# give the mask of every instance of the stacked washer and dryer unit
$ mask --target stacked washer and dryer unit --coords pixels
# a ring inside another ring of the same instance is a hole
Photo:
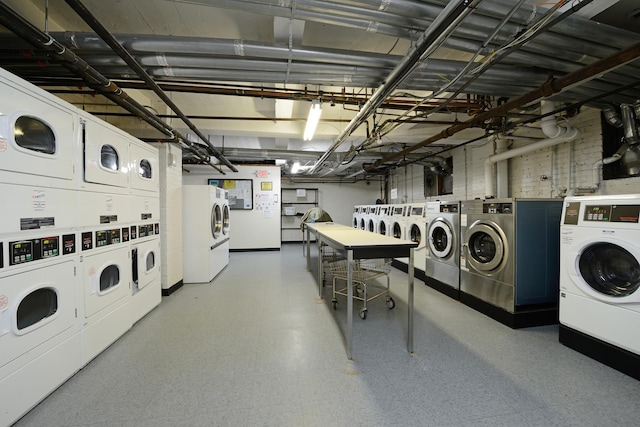
[[[132,326],[132,265],[128,240],[133,232],[130,183],[132,174],[129,153],[133,138],[5,71],[0,69],[0,192],[5,203],[0,231],[0,372],[0,420],[13,422],[29,410]],[[157,164],[157,151],[150,151],[146,161]],[[160,287],[151,304],[146,304],[148,310],[160,302]],[[149,191],[158,195],[157,181]]]
[[[559,233],[562,200],[557,199],[514,199],[474,200],[461,202],[460,211],[462,250],[460,261],[460,300],[475,309],[513,328],[558,323]]]
[[[635,378],[640,380],[640,335],[635,327],[640,324],[640,194],[614,196],[586,196],[566,198],[563,204],[560,249],[560,296],[559,300],[560,342],[576,350]]]
[[[213,185],[184,185],[183,190],[183,234],[184,238],[183,259],[183,279],[185,283],[207,283],[214,279],[229,263],[229,243],[230,221],[228,197],[228,191]]]

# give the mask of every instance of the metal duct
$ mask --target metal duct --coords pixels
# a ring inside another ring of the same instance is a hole
[[[630,145],[634,145],[640,142],[640,136],[637,128],[633,105],[629,104],[621,104],[620,107],[623,125],[625,141]]]
[[[376,109],[391,93],[413,70],[422,58],[430,55],[436,48],[470,12],[471,8],[483,0],[460,0],[451,1],[430,27],[421,37],[416,44],[407,55],[394,69],[383,84],[375,91],[369,100],[340,134],[332,146],[320,157],[315,165],[307,173],[312,175],[322,164],[344,141],[347,137],[374,113]]]
[[[163,91],[132,56],[128,51],[121,46],[113,36],[89,11],[79,0],[65,0],[68,5],[77,13],[81,16],[84,21],[112,48],[161,99],[172,111],[176,113],[185,124],[206,144],[217,159],[228,167],[234,172],[238,171],[209,141],[184,114],[179,108]]]

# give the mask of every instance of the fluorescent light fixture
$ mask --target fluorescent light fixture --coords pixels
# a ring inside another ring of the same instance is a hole
[[[318,123],[322,112],[322,108],[320,100],[313,100],[309,113],[303,137],[304,141],[310,141],[313,137]]]
[[[296,161],[297,162],[294,162],[291,169],[291,173],[294,174],[298,173],[300,169],[300,162]]]

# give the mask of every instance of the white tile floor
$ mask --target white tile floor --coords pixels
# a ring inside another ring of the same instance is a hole
[[[557,326],[512,330],[416,281],[415,355],[406,353],[406,274],[393,270],[391,281],[397,308],[388,311],[382,299],[371,302],[365,322],[354,316],[353,361],[347,360],[345,348],[346,302],[333,311],[328,287],[323,300],[319,299],[314,275],[306,270],[300,246],[288,244],[279,252],[255,252],[231,253],[231,264],[210,284],[189,284],[167,298],[134,328],[18,422],[16,426],[440,426],[637,426],[640,422],[640,382],[560,345]]]

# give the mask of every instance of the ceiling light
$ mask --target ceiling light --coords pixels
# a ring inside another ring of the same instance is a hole
[[[294,174],[298,173],[300,169],[301,164],[297,161],[295,162],[294,162],[291,168],[291,173]]]
[[[322,108],[320,100],[313,100],[309,113],[304,133],[303,140],[308,141],[312,139],[314,134],[322,112]]]

